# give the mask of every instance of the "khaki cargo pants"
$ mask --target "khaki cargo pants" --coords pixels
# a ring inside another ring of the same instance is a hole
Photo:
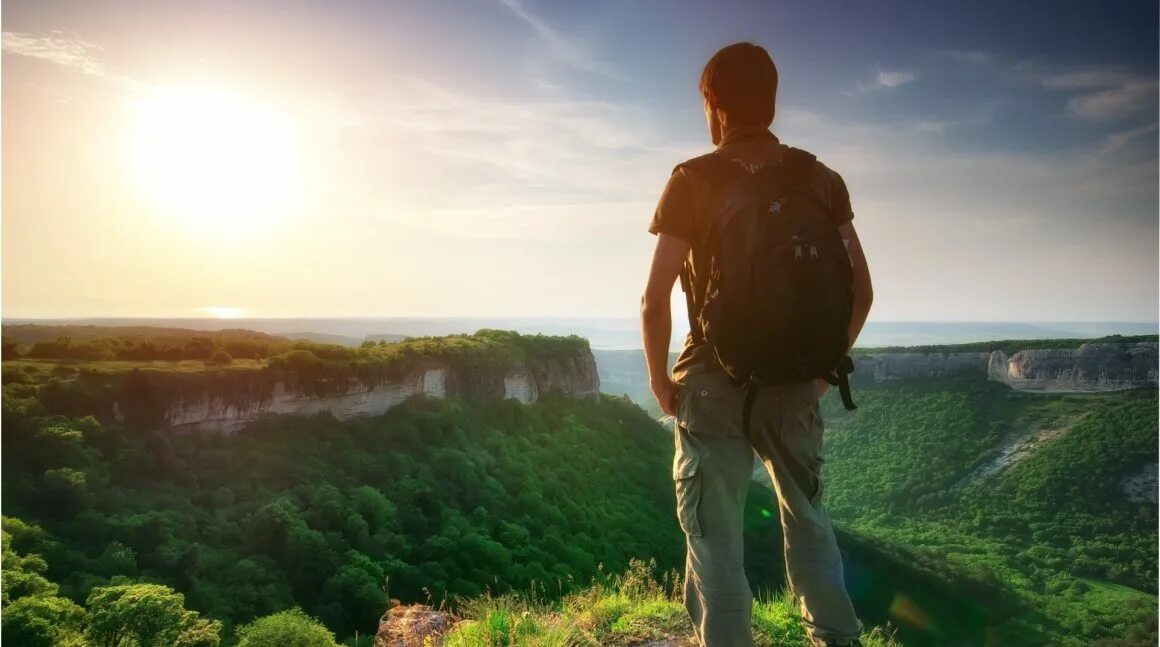
[[[743,513],[756,453],[772,477],[779,503],[789,588],[798,600],[809,637],[814,645],[844,644],[858,637],[862,628],[844,586],[843,568],[830,519],[822,505],[823,423],[819,413],[817,389],[812,382],[761,388],[755,400],[747,436],[742,429],[744,390],[734,386],[723,372],[716,370],[689,374],[680,381],[673,473],[679,522],[687,537],[684,601],[699,641],[707,647],[739,647],[752,645],[751,622],[752,597],[743,566]]]

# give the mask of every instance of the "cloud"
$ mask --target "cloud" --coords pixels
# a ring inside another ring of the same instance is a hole
[[[1110,121],[1156,110],[1158,85],[1154,75],[1145,75],[1117,68],[1093,66],[1063,66],[1035,58],[1014,61],[993,53],[980,51],[954,51],[939,53],[944,57],[957,62],[989,70],[993,73],[1012,82],[1035,86],[1066,95],[1065,113],[1074,118],[1092,121]]]
[[[51,32],[49,36],[36,36],[22,33],[5,31],[2,35],[2,50],[6,53],[35,58],[78,69],[86,74],[97,76],[105,76],[106,72],[102,61],[93,54],[101,48],[93,44],[64,34],[58,31]]]
[[[879,70],[876,77],[876,82],[881,86],[888,88],[896,88],[909,83],[913,82],[919,78],[916,73],[908,71],[889,71]]]
[[[1122,149],[1129,144],[1142,137],[1157,132],[1159,124],[1154,122],[1137,128],[1113,133],[1107,136],[1097,149],[1099,155],[1103,156],[1113,153]],[[1155,146],[1150,147],[1154,150]]]
[[[1073,116],[1091,120],[1108,120],[1121,118],[1139,113],[1156,106],[1157,84],[1155,80],[1134,79],[1123,82],[1113,87],[1068,99],[1067,113]]]
[[[566,37],[541,18],[526,8],[521,0],[499,0],[502,4],[510,10],[546,42],[552,54],[566,64],[585,71],[602,75],[610,78],[621,79],[622,77],[615,69],[593,56],[585,47]]]
[[[879,69],[871,83],[858,82],[852,94],[861,95],[883,90],[895,89],[916,81],[919,77],[917,72],[906,70],[885,70]]]

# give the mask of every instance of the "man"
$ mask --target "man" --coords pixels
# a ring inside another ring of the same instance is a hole
[[[857,645],[861,627],[844,586],[842,562],[830,520],[822,504],[823,425],[817,401],[830,385],[823,379],[766,385],[757,390],[745,415],[747,392],[724,373],[700,335],[691,333],[670,377],[666,366],[671,332],[670,296],[677,277],[688,278],[687,289],[694,312],[703,304],[711,257],[705,241],[710,221],[722,208],[725,178],[689,162],[674,169],[648,230],[658,236],[642,305],[643,335],[651,388],[663,412],[676,417],[674,473],[679,520],[688,540],[684,598],[699,641],[708,647],[750,646],[752,596],[743,568],[742,516],[755,451],[772,477],[779,503],[789,587],[798,600],[810,640],[815,645]],[[712,156],[738,176],[778,166],[790,150],[769,130],[774,117],[777,82],[776,66],[762,47],[740,42],[720,50],[705,66],[700,85],[709,132],[716,149]],[[841,235],[852,266],[853,306],[846,338],[851,348],[867,317],[873,296],[867,263],[852,221],[853,215],[846,186],[839,175],[809,156],[803,187],[822,205]],[[777,203],[768,209],[776,218]]]

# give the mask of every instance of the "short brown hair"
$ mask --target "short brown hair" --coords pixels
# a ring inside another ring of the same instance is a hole
[[[700,89],[703,97],[711,91],[716,98],[718,107],[725,112],[731,124],[739,126],[769,126],[774,118],[778,76],[776,66],[765,49],[753,43],[741,42],[726,47],[717,52],[706,64],[700,79]]]

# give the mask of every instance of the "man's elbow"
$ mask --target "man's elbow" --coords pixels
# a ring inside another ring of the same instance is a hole
[[[642,319],[649,320],[667,315],[670,306],[669,302],[667,298],[661,298],[656,295],[646,291],[641,298],[641,313]]]
[[[854,297],[856,302],[861,305],[863,309],[869,311],[874,299],[874,293],[872,284],[868,276],[855,284]]]

